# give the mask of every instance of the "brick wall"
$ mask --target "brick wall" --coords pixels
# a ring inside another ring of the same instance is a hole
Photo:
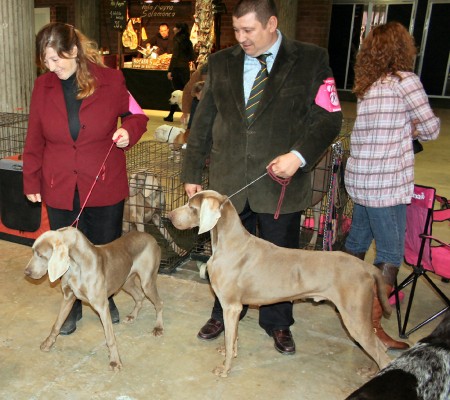
[[[296,39],[303,41],[313,43],[326,48],[328,47],[328,39],[332,8],[332,0],[299,0],[297,22]]]
[[[323,47],[327,47],[328,43],[328,38],[332,7],[332,0],[299,0],[298,9],[297,20],[296,39],[299,40],[316,44]],[[232,26],[232,11],[238,0],[224,0],[228,13],[221,16],[221,27],[220,48],[230,47],[236,43]],[[281,0],[281,5],[283,1]]]
[[[52,0],[34,0],[34,4],[36,8],[43,7],[50,7],[50,16],[51,22],[61,22],[68,23],[74,25],[75,23],[75,13],[74,0],[60,0],[56,1]]]

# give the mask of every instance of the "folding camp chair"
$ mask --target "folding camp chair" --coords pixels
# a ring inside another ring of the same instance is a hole
[[[437,195],[435,188],[415,185],[413,197],[411,203],[407,208],[407,215],[405,245],[405,263],[411,266],[413,271],[401,284],[397,285],[391,296],[395,295],[399,334],[400,338],[406,338],[412,333],[433,320],[450,308],[450,300],[433,281],[428,274],[430,272],[446,280],[450,279],[450,245],[432,236],[432,228],[434,223],[439,222],[450,221],[450,210],[448,201],[444,198]],[[420,277],[424,278],[446,306],[407,332],[406,330],[415,294],[417,282]],[[402,326],[398,292],[410,284],[412,284],[404,319]],[[440,209],[434,209],[435,201],[441,204]]]

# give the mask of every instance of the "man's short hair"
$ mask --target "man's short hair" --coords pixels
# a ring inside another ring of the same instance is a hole
[[[254,12],[258,21],[265,27],[272,16],[278,17],[277,10],[274,0],[239,0],[235,7],[233,11],[233,17],[240,18],[249,13]]]

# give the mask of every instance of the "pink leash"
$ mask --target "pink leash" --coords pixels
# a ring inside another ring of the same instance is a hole
[[[121,135],[119,135],[113,142],[110,147],[102,164],[95,178],[93,183],[83,204],[78,215],[74,221],[71,225],[72,226],[76,225],[74,226],[78,229],[78,225],[79,219],[84,209],[98,179],[100,174],[104,168],[107,160],[114,146],[121,137]]]

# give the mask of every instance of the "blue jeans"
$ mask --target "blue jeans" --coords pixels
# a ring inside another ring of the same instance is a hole
[[[354,205],[351,228],[344,247],[352,253],[363,253],[367,251],[371,244],[372,240],[375,240],[376,252],[376,256],[374,264],[383,263],[389,263],[398,267],[402,264],[404,253],[404,246],[406,223],[406,205],[404,204],[395,206],[378,208],[367,207],[356,204]]]

